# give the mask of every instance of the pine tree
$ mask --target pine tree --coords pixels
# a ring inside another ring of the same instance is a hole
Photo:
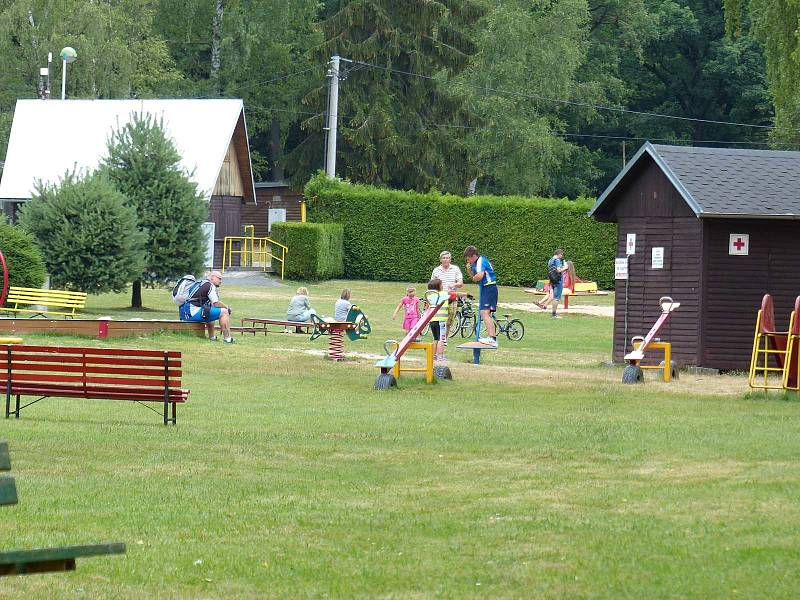
[[[118,190],[123,193],[137,213],[139,227],[146,233],[145,250],[145,267],[133,282],[132,307],[141,307],[141,285],[156,287],[185,274],[199,272],[203,267],[206,241],[202,226],[208,214],[208,205],[180,164],[180,156],[172,140],[165,135],[162,122],[149,115],[134,114],[129,122],[113,132],[108,143],[108,157],[104,159],[101,167]]]
[[[449,84],[450,79],[466,67],[477,48],[465,31],[483,15],[484,7],[473,0],[344,0],[329,8],[329,17],[322,23],[326,41],[314,51],[314,57],[322,63],[335,54],[378,67],[342,62],[342,70],[350,73],[340,87],[338,172],[356,181],[425,190],[435,187],[443,190],[463,192],[467,185],[469,157],[461,135],[453,132],[458,127],[470,124],[471,116]],[[322,118],[310,118],[304,125],[312,135],[294,153],[293,162],[298,165],[293,180],[305,181],[312,172],[321,167],[324,135]],[[321,87],[304,100],[314,110],[325,110],[326,90]],[[432,78],[423,78],[391,72],[387,69],[422,74]]]
[[[78,290],[96,294],[122,291],[142,269],[144,235],[138,230],[135,210],[127,205],[125,197],[117,191],[104,175],[96,173],[82,179],[68,172],[58,184],[39,184],[33,197],[22,207],[19,220],[20,226],[34,235],[43,251],[45,263],[54,288]]]

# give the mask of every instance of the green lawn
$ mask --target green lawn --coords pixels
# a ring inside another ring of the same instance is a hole
[[[9,440],[21,504],[0,510],[0,547],[4,549],[111,541],[127,541],[128,555],[83,560],[75,573],[1,579],[0,598],[512,597],[517,598],[794,597],[799,586],[800,536],[800,403],[779,396],[747,398],[745,377],[687,375],[667,385],[650,372],[644,386],[621,386],[621,368],[609,368],[611,320],[574,314],[553,322],[543,313],[516,313],[528,328],[523,342],[504,342],[478,366],[467,364],[468,352],[449,349],[454,381],[427,386],[420,376],[404,375],[397,391],[374,392],[374,358],[355,356],[337,365],[319,356],[328,342],[295,335],[245,336],[233,347],[180,334],[110,342],[111,346],[182,349],[190,401],[178,409],[178,427],[163,427],[160,417],[132,403],[54,399],[32,406],[18,420],[1,421],[0,437]],[[347,284],[373,323],[371,339],[345,345],[349,352],[380,354],[383,340],[401,333],[390,314],[404,292],[404,283],[332,282],[309,287],[316,308],[330,314],[341,287]],[[243,288],[223,285],[222,298],[233,306],[235,316],[281,316],[295,288]],[[125,311],[126,294],[90,298],[87,314],[154,318],[175,315],[166,291],[146,291],[147,312]],[[26,342],[99,344],[98,340],[27,336]],[[500,301],[530,302],[530,295],[503,287]]]

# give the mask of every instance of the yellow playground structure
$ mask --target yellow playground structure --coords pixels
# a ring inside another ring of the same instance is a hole
[[[750,388],[763,390],[778,389],[800,391],[798,380],[798,372],[800,372],[800,312],[800,295],[796,298],[793,310],[790,315],[788,331],[776,331],[772,295],[766,294],[762,300],[761,307],[758,312],[752,350],[748,382]]]
[[[224,237],[223,251],[222,272],[232,267],[234,256],[239,256],[239,267],[250,267],[260,268],[264,271],[272,267],[272,261],[278,262],[280,266],[280,278],[284,279],[285,271],[286,257],[288,253],[288,247],[268,237],[255,237],[255,225],[248,225],[244,228],[244,236],[228,236]],[[279,269],[274,269],[277,274]]]

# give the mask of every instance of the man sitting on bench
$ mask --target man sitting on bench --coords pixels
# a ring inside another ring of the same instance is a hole
[[[230,307],[219,300],[218,289],[222,282],[222,274],[218,271],[212,271],[208,279],[201,282],[194,290],[191,296],[179,309],[179,313],[181,321],[204,322],[208,333],[210,341],[216,341],[217,337],[215,333],[215,321],[219,320],[223,335],[223,342],[228,343],[234,343],[235,339],[231,336],[230,325],[230,317],[231,311]]]

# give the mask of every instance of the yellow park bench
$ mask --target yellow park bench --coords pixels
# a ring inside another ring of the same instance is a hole
[[[70,291],[16,287],[10,287],[6,299],[6,304],[0,308],[4,311],[11,312],[31,313],[31,318],[39,315],[47,317],[50,313],[72,317],[78,316],[78,310],[82,310],[85,306],[87,293]]]

